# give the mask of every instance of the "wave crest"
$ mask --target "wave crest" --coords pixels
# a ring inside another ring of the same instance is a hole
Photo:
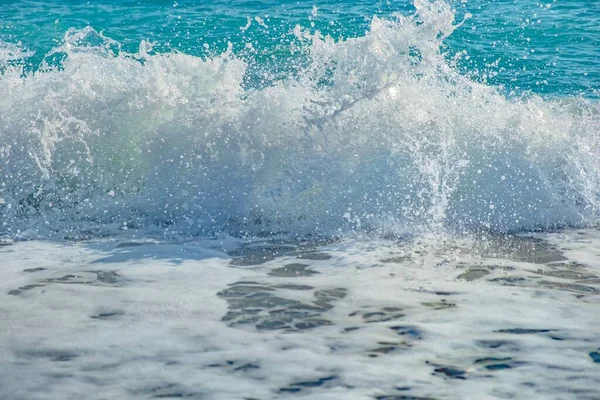
[[[123,53],[118,43],[89,28],[69,31],[63,44],[46,57],[55,61],[29,75],[15,67],[0,68],[0,100],[0,213],[5,234],[46,236],[100,224],[159,229],[189,234],[220,231],[230,233],[287,232],[295,235],[374,231],[383,234],[452,229],[510,231],[596,223],[598,209],[600,112],[597,104],[578,97],[551,101],[535,96],[509,99],[496,88],[477,83],[460,74],[443,51],[443,40],[456,29],[453,10],[445,2],[416,1],[417,14],[384,19],[374,17],[366,36],[339,41],[297,28],[294,33],[306,59],[290,76],[260,89],[246,89],[248,63],[231,51],[206,59],[175,52],[151,55],[149,43],[142,42],[138,54]]]

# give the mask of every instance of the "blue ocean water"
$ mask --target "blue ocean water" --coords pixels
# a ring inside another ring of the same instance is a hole
[[[300,234],[354,232],[400,233],[439,230],[474,230],[513,231],[596,224],[598,212],[600,111],[597,100],[600,83],[600,5],[586,1],[323,1],[319,2],[273,1],[101,1],[3,1],[0,8],[0,208],[3,235],[48,236],[100,226],[148,229],[182,234],[272,232]]]
[[[142,40],[153,41],[158,52],[179,51],[198,57],[223,52],[231,42],[238,55],[262,56],[262,63],[272,58],[283,59],[289,52],[293,28],[297,25],[331,35],[337,39],[365,35],[373,16],[388,17],[396,13],[415,13],[415,8],[411,0],[393,1],[328,1],[315,2],[282,1],[217,1],[209,2],[183,1],[154,1],[150,2],[118,1],[89,2],[29,1],[4,1],[0,13],[0,41],[19,45],[36,53],[28,61],[29,68],[35,69],[49,52],[63,41],[68,29],[82,29],[89,26],[120,43],[126,51],[135,51]],[[461,63],[462,71],[493,85],[503,85],[510,90],[562,95],[577,94],[596,97],[600,82],[600,4],[587,1],[454,1],[448,2],[456,11],[458,21],[467,13],[473,16],[445,43],[449,56],[464,50],[469,58]],[[250,42],[257,53],[249,52],[246,46]],[[264,26],[257,22],[256,18],[262,18]]]

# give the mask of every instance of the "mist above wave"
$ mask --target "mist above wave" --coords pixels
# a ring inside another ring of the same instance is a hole
[[[89,28],[68,31],[63,44],[46,56],[50,63],[34,73],[25,73],[13,57],[0,67],[0,218],[4,234],[47,236],[103,223],[192,234],[221,231],[231,234],[285,232],[296,235],[358,232],[400,233],[445,230],[475,230],[510,231],[596,223],[600,172],[599,148],[600,116],[598,105],[579,97],[552,101],[534,96],[508,99],[496,88],[477,83],[457,72],[452,58],[443,53],[443,42],[456,28],[453,11],[447,3],[417,0],[417,14],[386,19],[373,18],[366,36],[339,41],[296,27],[293,46],[305,56],[291,74],[264,87],[247,89],[248,62],[231,51],[205,59],[176,52],[154,54],[146,41],[135,55],[121,51],[119,43]]]

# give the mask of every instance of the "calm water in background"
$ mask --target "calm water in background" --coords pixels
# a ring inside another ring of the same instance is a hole
[[[156,51],[180,51],[193,55],[207,55],[207,44],[211,52],[221,52],[231,42],[239,55],[248,53],[245,45],[250,42],[261,57],[268,59],[286,58],[292,29],[297,24],[340,38],[360,36],[365,33],[373,16],[388,16],[395,12],[408,13],[414,12],[412,1],[329,1],[309,2],[287,1],[222,1],[198,2],[187,0],[174,2],[157,0],[148,2],[118,1],[84,2],[80,1],[3,1],[0,10],[0,43],[21,43],[23,47],[37,53],[30,61],[30,68],[34,69],[51,49],[62,42],[66,29],[90,26],[122,44],[128,50],[136,49],[142,39],[154,42]],[[582,95],[595,97],[600,86],[600,3],[593,1],[553,1],[499,0],[489,1],[450,1],[457,12],[457,20],[461,20],[466,12],[474,15],[447,42],[449,56],[464,50],[470,58],[461,63],[462,71],[493,85],[504,85],[508,91],[530,91],[555,95]],[[241,30],[247,23],[249,17],[253,24],[246,30]],[[265,22],[263,27],[256,20],[256,16]]]

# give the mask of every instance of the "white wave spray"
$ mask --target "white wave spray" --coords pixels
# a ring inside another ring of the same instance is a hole
[[[48,56],[61,58],[60,67],[46,67],[28,74],[15,62],[14,48],[0,65],[0,232],[9,235],[50,236],[95,226],[138,227],[192,235],[220,231],[232,234],[286,232],[293,235],[374,232],[382,234],[447,230],[471,230],[512,231],[596,223],[600,182],[600,110],[597,104],[578,98],[549,101],[536,96],[509,99],[496,88],[477,83],[460,74],[442,51],[444,39],[456,29],[453,10],[446,3],[418,0],[416,15],[373,20],[366,36],[339,41],[297,28],[294,34],[310,62],[299,73],[261,89],[244,90],[247,63],[229,51],[206,60],[181,53],[151,54],[143,41],[137,54],[121,52],[118,44],[90,28],[68,31],[63,44]]]

